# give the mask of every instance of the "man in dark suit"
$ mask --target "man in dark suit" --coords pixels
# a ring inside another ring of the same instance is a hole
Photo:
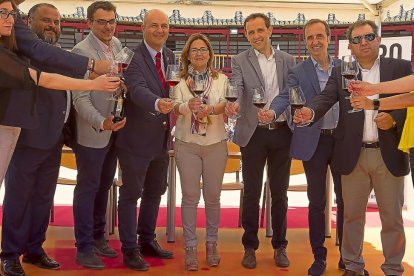
[[[22,129],[15,151],[6,174],[5,183],[7,191],[4,200],[4,209],[2,235],[2,258],[16,258],[23,253],[23,262],[32,264],[45,269],[59,269],[60,265],[48,256],[41,246],[45,240],[51,205],[53,201],[60,164],[61,151],[64,139],[62,130],[70,108],[70,94],[65,91],[57,92],[40,87],[35,106],[38,116],[38,127],[34,129]],[[43,40],[55,46],[60,35],[60,15],[57,9],[53,5],[42,3],[32,7],[29,12],[29,27]],[[33,61],[33,65],[43,71],[54,72],[53,68]]]
[[[314,261],[308,271],[308,275],[317,276],[322,275],[326,268],[327,249],[324,245],[325,235],[326,179],[328,167],[332,161],[334,145],[333,132],[337,124],[339,115],[339,107],[337,103],[326,113],[323,118],[310,127],[294,127],[290,150],[290,157],[303,161],[308,187],[307,191],[309,202],[309,211],[308,215],[309,227],[309,237],[314,257]],[[292,68],[289,72],[288,79],[289,88],[300,86],[308,102],[323,90],[334,67],[340,64],[340,60],[335,60],[328,54],[328,48],[330,41],[330,30],[327,22],[319,19],[311,19],[304,26],[304,36],[306,47],[310,54],[308,59]],[[271,105],[270,109],[260,113],[262,120],[270,121],[279,116],[289,105],[289,89],[285,89],[280,95],[276,96]],[[331,170],[337,202],[337,230],[340,245],[342,240],[343,214],[343,204],[340,179],[340,175]]]
[[[260,196],[263,184],[263,170],[267,161],[268,167],[267,171],[272,201],[271,209],[273,234],[272,241],[275,264],[280,267],[288,267],[290,263],[286,254],[287,241],[286,236],[287,190],[289,185],[290,167],[289,147],[292,133],[287,124],[285,112],[273,122],[262,125],[258,120],[258,108],[253,105],[252,101],[254,90],[263,90],[269,106],[273,98],[287,86],[287,72],[295,63],[294,57],[286,53],[273,48],[270,42],[272,31],[269,18],[265,15],[257,12],[248,16],[244,22],[245,34],[252,47],[232,58],[232,79],[239,88],[240,92],[237,102],[226,106],[226,112],[231,115],[240,111],[241,115],[235,129],[234,142],[240,146],[242,155],[244,188],[242,223],[244,230],[242,241],[245,251],[242,262],[243,266],[251,269],[256,267],[255,251],[259,246],[258,232],[259,208]]]
[[[124,264],[128,267],[135,270],[148,270],[149,266],[141,256],[148,255],[155,257],[168,259],[173,257],[173,253],[162,249],[155,238],[156,221],[162,194],[166,192],[167,184],[169,125],[168,113],[173,109],[173,103],[168,97],[168,89],[165,79],[166,68],[169,63],[174,63],[175,58],[173,52],[164,46],[169,33],[169,21],[167,15],[159,10],[151,10],[145,16],[143,26],[144,41],[135,50],[135,54],[131,63],[126,72],[126,81],[128,88],[125,110],[128,123],[119,131],[116,143],[120,165],[122,170],[122,178],[123,184],[120,189],[118,213],[119,217],[119,233]],[[141,201],[138,222],[136,208],[139,197]],[[137,243],[137,231],[139,237]]]
[[[323,92],[312,100],[308,106],[295,112],[294,122],[314,120],[318,121],[334,103],[339,101],[340,109],[339,122],[334,134],[335,142],[332,169],[342,175],[342,192],[344,203],[344,222],[342,246],[342,258],[346,267],[345,275],[363,275],[365,266],[362,256],[362,251],[364,234],[365,214],[368,198],[372,188],[375,192],[382,224],[381,238],[385,260],[381,267],[385,275],[402,275],[404,269],[401,263],[405,249],[405,238],[402,215],[402,209],[404,198],[404,176],[409,173],[408,155],[397,149],[406,115],[406,109],[380,112],[375,110],[347,113],[351,108],[348,91],[343,88],[343,82],[340,67],[335,67]],[[411,65],[409,61],[392,59],[379,57],[379,47],[381,39],[378,35],[378,28],[373,21],[364,20],[356,22],[349,27],[347,34],[349,42],[349,48],[356,57],[360,72],[358,79],[374,83],[386,81],[402,77],[411,74]],[[378,97],[390,96],[380,95],[369,96],[378,101]]]

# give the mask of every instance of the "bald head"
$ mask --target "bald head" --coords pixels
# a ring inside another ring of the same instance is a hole
[[[167,15],[163,11],[156,9],[154,9],[147,12],[144,17],[143,28],[144,39],[147,44],[156,51],[160,51],[162,47],[165,43],[168,37],[169,33],[169,20]]]

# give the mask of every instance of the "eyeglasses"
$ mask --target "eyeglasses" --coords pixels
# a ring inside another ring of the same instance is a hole
[[[0,10],[0,18],[3,19],[8,19],[10,15],[11,16],[14,18],[16,17],[18,13],[16,13],[18,12],[13,10],[9,12],[6,10]]]
[[[92,20],[98,23],[98,25],[105,26],[108,24],[112,26],[116,24],[117,23],[116,19],[107,20],[103,19],[99,19],[95,20]]]
[[[190,49],[190,53],[193,54],[199,53],[204,54],[210,51],[209,50],[207,47],[202,47],[200,48],[192,48]]]
[[[372,41],[376,38],[376,34],[372,33],[368,33],[370,34],[361,35],[363,36],[358,36],[351,38],[351,43],[354,44],[359,44],[361,43],[363,38],[367,41],[371,42]]]

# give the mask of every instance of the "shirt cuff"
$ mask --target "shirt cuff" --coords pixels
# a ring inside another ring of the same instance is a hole
[[[157,99],[155,102],[155,107],[154,105],[155,111],[160,112],[159,108],[158,107],[158,103],[160,99]]]

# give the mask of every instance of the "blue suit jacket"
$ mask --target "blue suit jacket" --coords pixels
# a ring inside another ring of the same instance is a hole
[[[278,116],[287,109],[288,121],[293,130],[293,134],[291,142],[290,153],[291,157],[297,159],[307,161],[313,156],[316,150],[319,140],[322,121],[320,120],[308,127],[296,128],[291,122],[291,117],[289,97],[289,90],[287,87],[274,99],[269,109],[275,110],[276,116]],[[288,87],[298,86],[302,87],[307,103],[315,96],[321,93],[318,79],[314,65],[310,56],[308,59],[296,65],[288,71]],[[340,64],[340,60],[334,60],[336,66]]]
[[[51,69],[49,72],[58,73],[80,78],[84,77],[87,68],[88,58],[79,55],[73,54],[65,50],[55,47],[44,42],[35,35],[24,23],[19,17],[14,26],[18,50],[18,54],[27,58],[36,63]],[[15,89],[11,94],[9,103],[3,119],[1,120],[0,124],[32,129],[37,128],[38,126],[37,113],[35,109],[32,113],[32,104],[35,99],[35,92],[30,90]],[[36,100],[41,102],[41,99]],[[48,136],[48,133],[43,134]]]
[[[125,74],[126,83],[128,87],[127,98],[125,102],[125,113],[127,120],[125,127],[119,130],[115,145],[120,149],[129,151],[133,154],[141,156],[150,157],[156,156],[165,152],[166,148],[164,143],[169,133],[165,125],[168,119],[167,115],[155,112],[155,100],[168,96],[168,87],[162,87],[154,62],[143,41],[138,47],[134,50],[135,54]],[[172,51],[164,47],[163,50],[163,56],[165,71],[167,64],[174,62],[175,58]]]

